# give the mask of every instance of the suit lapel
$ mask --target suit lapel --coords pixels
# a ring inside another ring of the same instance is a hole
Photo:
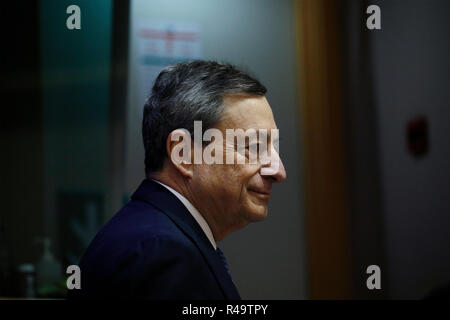
[[[181,230],[185,234],[196,244],[213,273],[223,292],[226,298],[232,300],[237,300],[241,299],[237,290],[230,276],[227,272],[221,260],[203,231],[200,226],[187,209],[178,198],[163,186],[149,179],[145,179],[136,191],[131,198],[145,201],[158,208],[172,220]]]

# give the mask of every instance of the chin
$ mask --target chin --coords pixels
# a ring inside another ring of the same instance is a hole
[[[247,214],[248,220],[251,222],[256,222],[264,220],[267,216],[268,212],[267,206],[261,206],[257,208],[253,208],[253,209],[248,211]]]

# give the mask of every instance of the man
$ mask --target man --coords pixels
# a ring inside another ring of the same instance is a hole
[[[254,222],[263,220],[267,214],[267,208],[273,183],[283,181],[287,175],[275,147],[276,141],[269,142],[267,157],[259,156],[253,162],[247,161],[255,151],[254,144],[261,146],[267,142],[258,140],[260,136],[244,137],[244,147],[237,145],[238,138],[220,140],[218,133],[225,135],[229,129],[262,130],[271,139],[271,132],[277,131],[271,109],[265,97],[266,88],[253,78],[230,65],[204,61],[192,61],[178,64],[165,68],[156,79],[151,95],[145,104],[142,129],[145,152],[145,165],[146,177],[128,202],[100,231],[89,246],[80,263],[81,275],[81,289],[70,293],[75,296],[88,297],[110,297],[164,299],[241,299],[232,280],[224,257],[216,243],[232,232]],[[208,129],[215,130],[216,138],[197,143],[195,135],[205,133]],[[200,121],[203,132],[196,132],[194,121]],[[204,154],[215,157],[215,162],[203,161]],[[212,143],[215,148],[208,153],[204,152]],[[223,161],[230,154],[231,163]],[[202,159],[194,159],[196,154],[202,155]]]

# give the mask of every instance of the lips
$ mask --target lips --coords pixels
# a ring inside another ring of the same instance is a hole
[[[262,195],[263,196],[270,196],[271,192],[271,190],[264,190],[249,188],[248,190],[251,192]]]

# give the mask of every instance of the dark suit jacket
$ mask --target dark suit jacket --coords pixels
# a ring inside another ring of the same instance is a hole
[[[143,181],[129,201],[99,232],[93,240],[80,261],[81,277],[81,289],[69,289],[69,297],[80,298],[116,297],[123,298],[178,299],[240,299],[238,292],[225,268],[223,263],[201,228],[184,205],[168,189],[149,179]]]

